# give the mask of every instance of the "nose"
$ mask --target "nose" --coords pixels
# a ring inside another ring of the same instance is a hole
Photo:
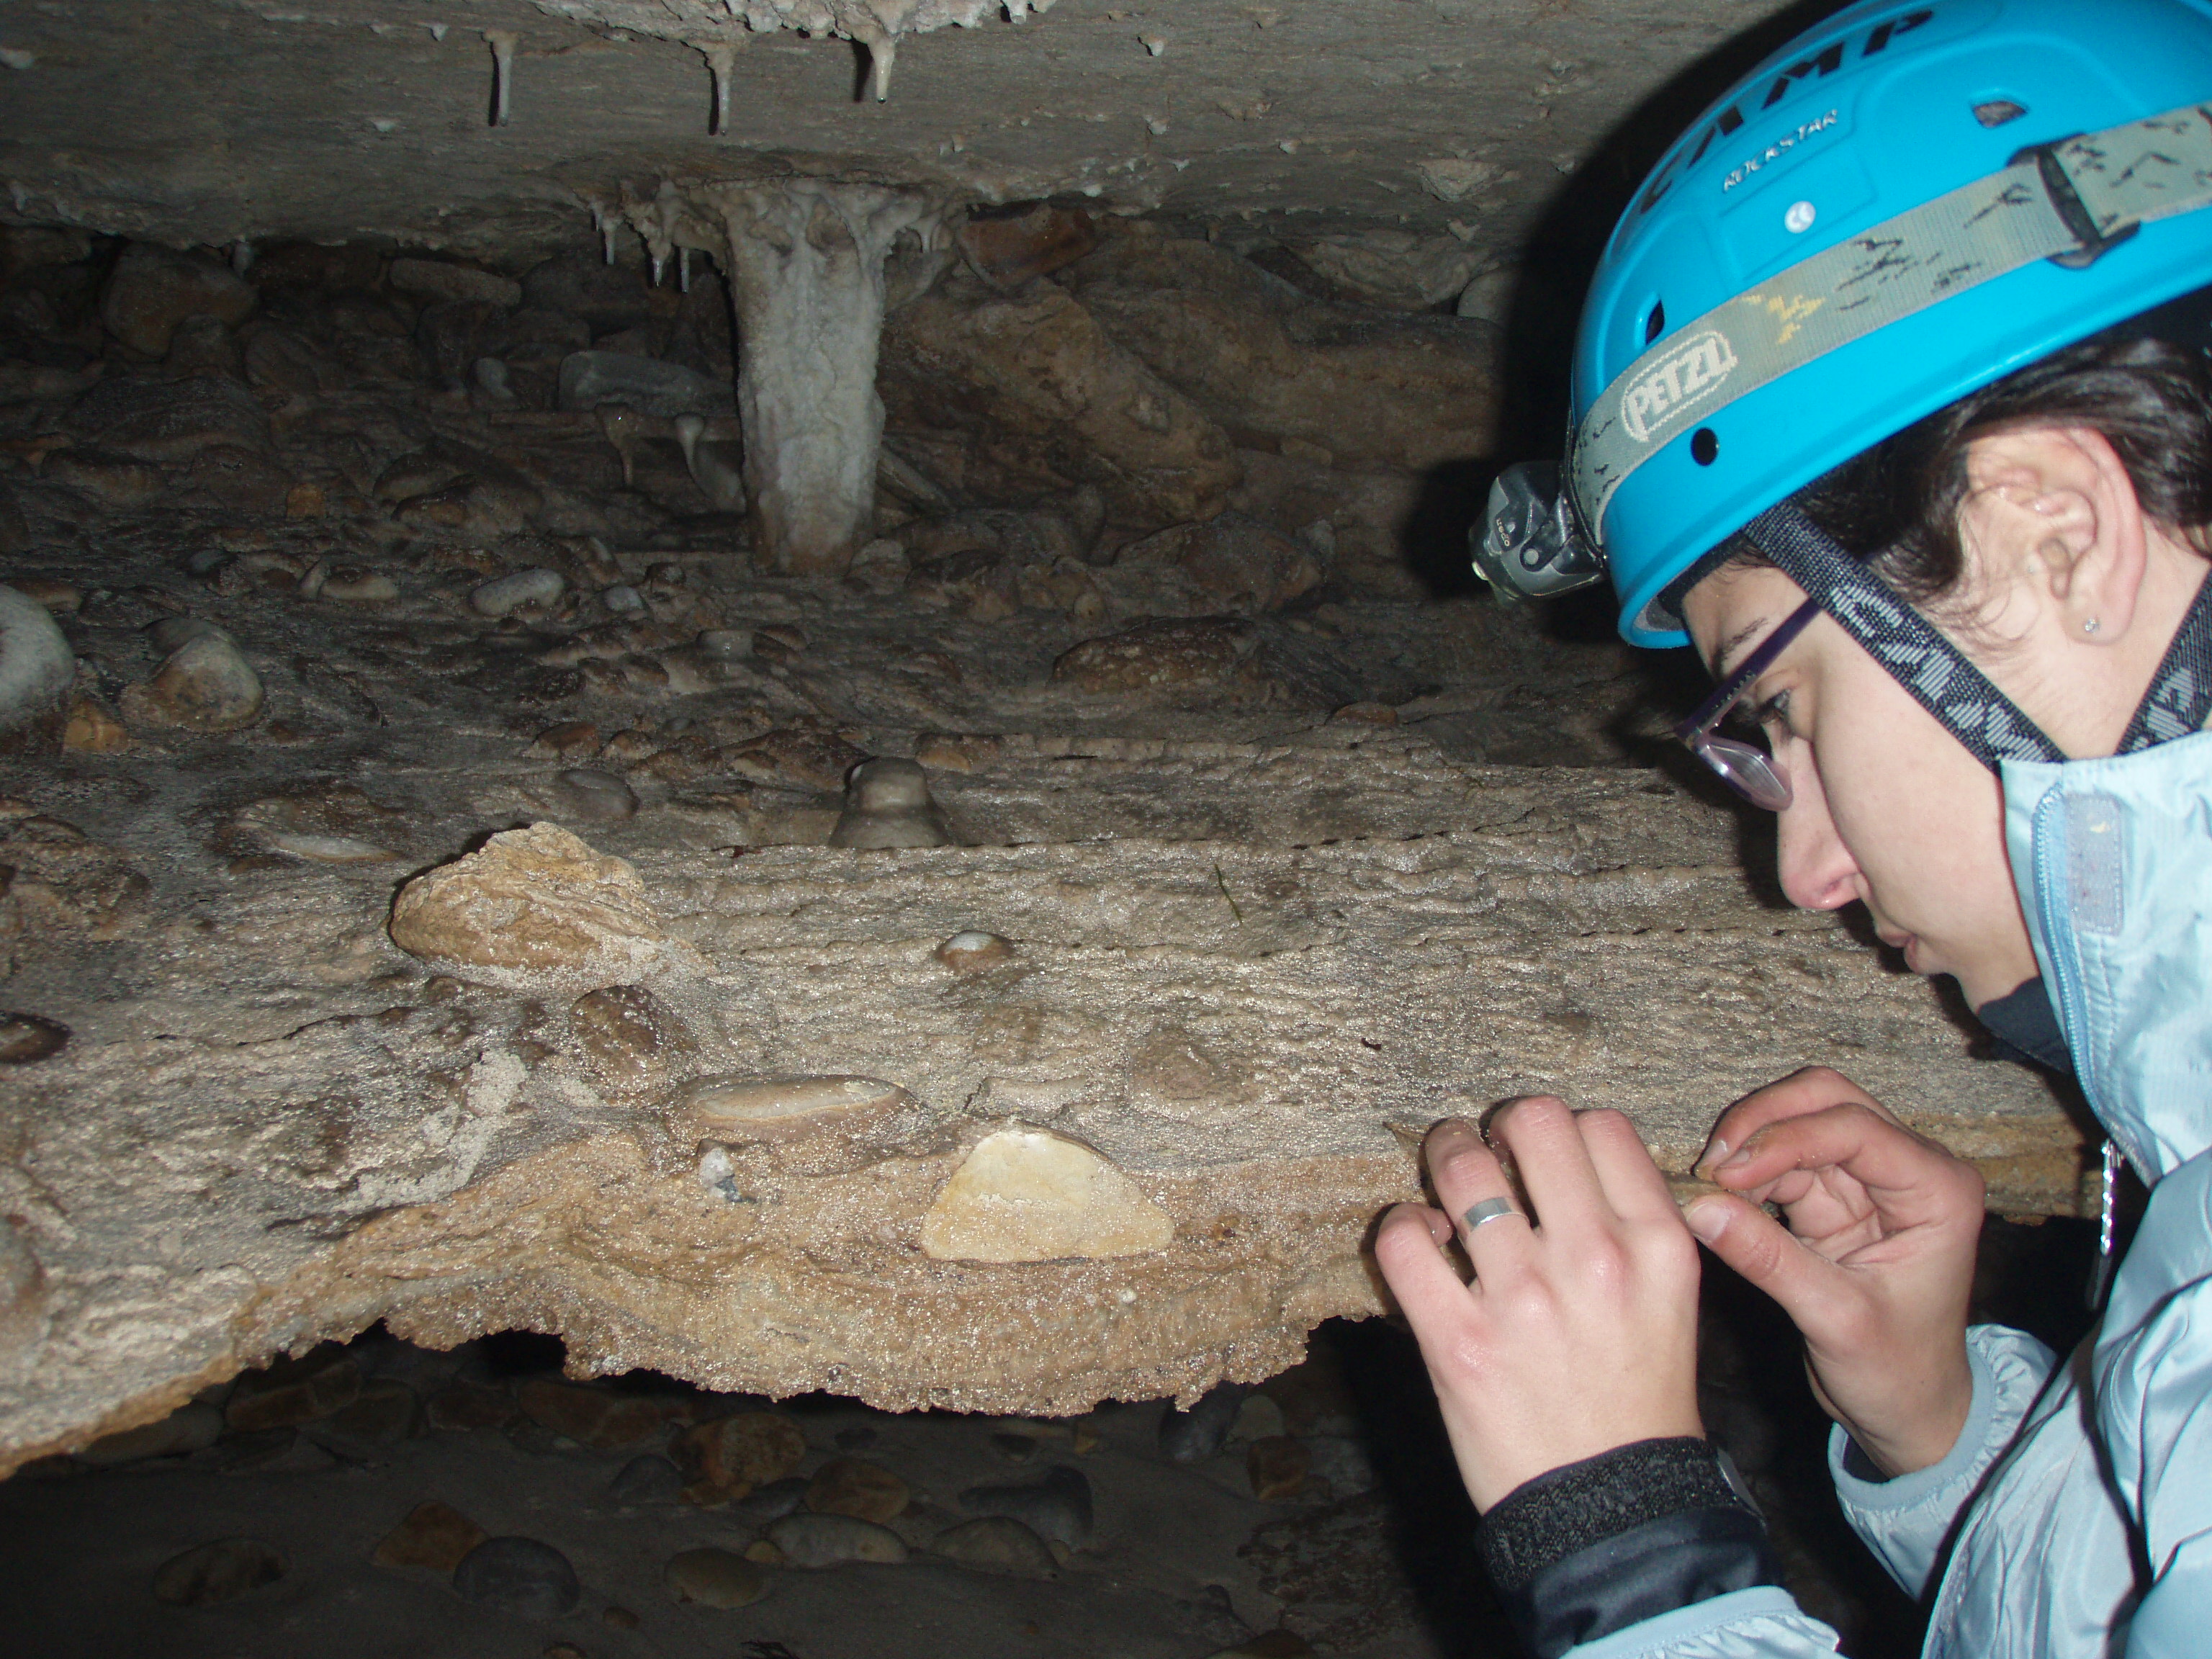
[[[1802,763],[1790,769],[1793,801],[1778,814],[1778,854],[1782,884],[1788,898],[1798,908],[1812,910],[1836,910],[1859,897],[1859,867],[1835,827],[1815,768]]]

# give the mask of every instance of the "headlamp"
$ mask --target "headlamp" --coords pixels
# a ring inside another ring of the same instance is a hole
[[[1515,599],[1547,598],[1594,584],[1606,576],[1602,556],[1585,535],[1556,463],[1540,461],[1515,464],[1500,472],[1492,486],[1483,521],[1470,530],[1472,568],[1503,597]]]

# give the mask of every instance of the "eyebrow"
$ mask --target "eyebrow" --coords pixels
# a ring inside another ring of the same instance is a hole
[[[1717,648],[1709,670],[1716,681],[1724,680],[1729,677],[1731,660],[1739,650],[1763,629],[1768,626],[1768,619],[1762,616],[1755,619],[1723,641]]]

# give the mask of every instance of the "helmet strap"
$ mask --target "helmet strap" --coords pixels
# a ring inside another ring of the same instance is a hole
[[[1983,764],[1996,772],[2003,758],[2060,763],[2068,757],[1941,632],[1789,500],[1754,518],[1741,532],[1776,566],[1789,575]]]
[[[2212,709],[2212,577],[2201,584],[2116,752],[2125,755],[2201,730]]]

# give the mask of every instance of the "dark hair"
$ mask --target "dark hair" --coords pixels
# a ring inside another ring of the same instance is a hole
[[[2209,289],[2052,354],[1929,416],[1827,473],[1797,497],[1807,515],[1912,603],[1924,602],[1950,591],[1964,572],[1958,515],[1970,491],[1966,457],[1972,441],[1992,431],[2033,424],[2062,423],[2093,428],[2112,444],[2148,514],[2165,531],[2212,557],[2212,362],[2200,342],[2212,338],[2206,325]],[[1739,538],[1734,551],[1748,563],[1766,562]]]

